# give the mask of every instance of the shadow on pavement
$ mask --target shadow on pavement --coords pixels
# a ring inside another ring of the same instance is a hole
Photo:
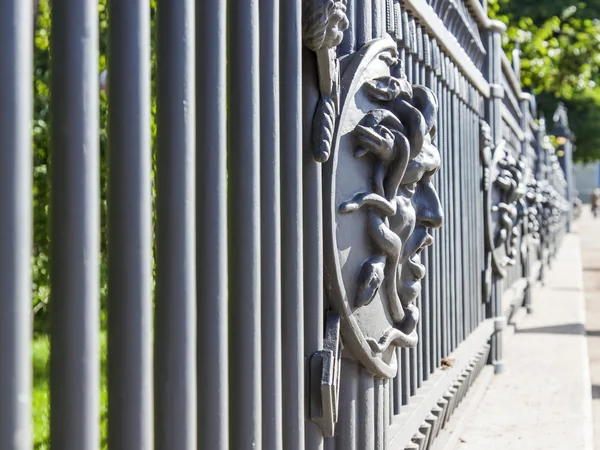
[[[516,329],[515,332],[517,333],[542,334],[550,334],[573,335],[586,335],[586,332],[584,325],[580,323],[569,323],[571,324],[566,324],[550,326],[538,327],[522,329]],[[600,330],[595,330],[590,332],[593,333],[598,333],[598,336],[600,336]],[[587,333],[589,336],[590,334],[589,330]]]

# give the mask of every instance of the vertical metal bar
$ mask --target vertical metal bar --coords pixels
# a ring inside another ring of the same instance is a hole
[[[363,370],[355,361],[343,359],[342,361],[339,398],[339,417],[336,426],[336,450],[362,450],[356,445],[360,426],[357,422],[359,417],[359,405],[357,400],[359,393],[359,371]]]
[[[108,445],[113,450],[144,450],[153,448],[152,355],[152,316],[151,275],[152,271],[151,214],[150,72],[150,7],[148,2],[141,0],[124,1],[110,0],[109,7],[111,21],[109,31],[109,216],[108,303],[108,395],[109,405]]]
[[[448,141],[449,197],[449,219],[447,223],[449,234],[449,249],[448,253],[450,280],[450,298],[448,314],[449,328],[450,333],[449,340],[449,352],[453,351],[455,347],[456,325],[456,312],[457,306],[456,289],[457,267],[455,262],[456,250],[455,223],[457,212],[456,188],[455,190],[456,177],[454,163],[454,154],[456,149],[455,138],[455,129],[457,116],[454,110],[454,93],[453,76],[449,62],[449,58],[445,56],[446,60],[448,87],[447,99],[448,98]]]
[[[359,412],[358,423],[358,445],[357,449],[364,450],[375,450],[375,438],[377,423],[375,422],[376,410],[375,386],[376,381],[372,376],[361,367],[359,370],[359,378],[357,404]]]
[[[334,437],[330,437],[325,439],[323,444],[324,450],[336,450],[336,440]]]
[[[458,108],[460,120],[459,125],[459,146],[460,152],[457,156],[460,182],[460,195],[461,203],[459,227],[458,229],[461,242],[459,257],[459,262],[461,269],[459,275],[460,289],[459,293],[460,297],[461,309],[459,317],[459,343],[462,342],[466,333],[465,329],[468,321],[468,310],[467,306],[468,298],[468,273],[471,269],[466,263],[468,241],[466,233],[468,230],[468,220],[466,199],[469,155],[466,140],[466,121],[467,117],[465,113],[462,97],[462,76],[459,80]]]
[[[482,231],[480,221],[483,216],[483,213],[480,207],[480,198],[481,178],[479,154],[479,119],[477,107],[478,103],[478,95],[471,86],[473,99],[472,100],[472,115],[471,124],[472,128],[473,168],[474,179],[473,188],[473,215],[474,221],[473,252],[475,260],[476,270],[474,276],[474,329],[480,324],[480,310],[482,303],[482,290],[481,282],[483,270],[483,251],[482,253],[483,242],[480,238]]]
[[[437,275],[436,280],[437,285],[436,317],[436,349],[435,358],[431,368],[438,368],[442,356],[443,346],[443,318],[442,313],[443,303],[446,296],[445,287],[445,268],[443,264],[444,250],[444,240],[443,242],[445,224],[444,226],[435,230],[436,236],[435,246]],[[442,166],[435,177],[437,190],[441,203],[445,209],[444,194],[445,189],[443,173],[445,172],[443,167],[445,159],[443,143],[444,128],[443,112],[446,105],[442,103],[443,99],[443,85],[441,75],[441,66],[439,46],[436,41],[432,41],[432,62],[434,67],[435,73],[436,92],[438,101],[438,108],[436,141],[440,155]],[[447,213],[444,208],[445,223],[447,221]]]
[[[445,221],[444,226],[439,229],[440,233],[439,237],[440,255],[440,275],[441,279],[440,298],[440,345],[439,352],[440,358],[444,356],[446,351],[447,333],[446,315],[449,292],[449,277],[447,259],[448,239],[447,241],[449,218],[450,211],[448,209],[447,199],[448,195],[448,178],[447,117],[446,84],[443,63],[443,55],[440,53],[439,98],[440,121],[438,135],[438,140],[441,162],[441,166],[439,174],[440,191],[439,191],[445,215]]]
[[[475,217],[473,192],[476,181],[476,167],[473,162],[476,156],[474,150],[473,137],[476,132],[473,128],[472,115],[469,105],[469,91],[470,85],[467,85],[465,109],[466,121],[466,142],[469,156],[468,160],[467,173],[468,178],[467,185],[467,217],[469,228],[466,235],[467,243],[467,258],[469,270],[468,279],[468,326],[467,335],[470,334],[474,327],[474,320],[473,313],[475,304],[474,285],[474,278],[477,268],[477,261],[474,252],[474,239],[476,235],[476,230],[474,226],[474,217]]]
[[[469,267],[468,280],[468,299],[467,303],[468,311],[468,326],[466,335],[470,334],[474,327],[474,319],[473,315],[475,303],[474,286],[474,278],[477,268],[477,261],[474,252],[474,239],[476,235],[476,230],[474,226],[474,217],[475,217],[473,192],[476,181],[475,173],[476,169],[474,162],[476,155],[474,151],[473,137],[476,133],[472,126],[472,113],[468,104],[465,104],[466,128],[466,144],[468,151],[467,180],[467,203],[467,213],[468,229],[466,234],[467,246],[467,267]]]
[[[452,210],[449,203],[451,186],[450,169],[450,148],[449,144],[451,135],[449,118],[450,114],[450,108],[448,92],[448,78],[447,78],[445,57],[443,53],[440,56],[440,61],[442,77],[442,98],[440,106],[443,112],[443,133],[441,137],[443,145],[442,160],[442,167],[443,183],[441,177],[441,184],[446,188],[442,190],[443,196],[443,203],[446,214],[445,226],[441,228],[442,234],[443,255],[442,264],[444,270],[443,283],[444,287],[441,316],[442,314],[442,341],[441,354],[442,358],[448,355],[450,347],[450,332],[449,319],[450,315],[449,308],[452,300],[451,283],[451,270],[449,253],[450,247],[450,234]]]
[[[229,449],[228,426],[228,315],[227,168],[227,146],[226,109],[227,101],[226,72],[227,50],[226,44],[227,34],[226,16],[227,1],[198,1],[196,6],[196,188],[197,310],[197,431],[198,449]],[[206,59],[210,59],[210,64],[205,63]]]
[[[400,2],[394,2],[393,4],[394,16],[394,28],[397,35],[396,37],[401,37],[402,33],[402,15]]]
[[[472,277],[472,327],[471,332],[479,325],[479,316],[478,312],[481,301],[481,290],[479,290],[479,282],[482,272],[480,268],[479,251],[479,247],[483,245],[479,239],[479,231],[478,220],[480,213],[478,206],[479,187],[480,183],[479,170],[478,127],[477,114],[474,110],[470,110],[470,122],[471,130],[470,134],[471,140],[472,167],[471,204],[472,229],[471,240],[471,244],[472,262],[475,268]]]
[[[466,134],[465,138],[467,147],[469,150],[469,156],[467,169],[467,219],[469,226],[466,236],[467,244],[467,262],[470,268],[468,275],[468,329],[465,337],[469,335],[475,327],[473,314],[475,302],[474,280],[477,267],[477,261],[474,252],[474,241],[476,234],[476,230],[474,224],[475,213],[474,206],[474,188],[477,182],[475,160],[477,154],[475,150],[473,137],[477,135],[477,131],[473,128],[472,113],[467,102],[465,103],[466,127]]]
[[[401,381],[401,391],[402,405],[407,405],[411,394],[411,378],[410,353],[408,348],[403,348],[399,350],[401,356],[399,366],[401,373],[400,379]]]
[[[370,9],[368,12],[372,19],[371,35],[369,36],[369,40],[381,38],[385,32],[385,28],[382,28],[382,15],[385,16],[385,7],[382,8],[381,0],[371,0],[372,4]]]
[[[387,419],[385,406],[386,399],[385,385],[382,378],[376,378],[374,381],[374,401],[375,405],[374,418],[375,431],[374,440],[374,448],[377,450],[386,448],[386,444],[385,437],[387,429]]]
[[[438,321],[439,323],[439,295],[440,273],[439,267],[440,251],[440,233],[439,229],[433,229],[432,234],[434,238],[434,245],[428,249],[428,254],[430,266],[429,278],[430,294],[431,298],[429,323],[431,340],[429,359],[429,373],[433,373],[436,367],[436,363],[439,344]],[[430,63],[427,74],[427,85],[431,88],[439,103],[439,97],[438,84],[436,74],[436,69],[437,57],[435,47],[437,44],[425,34],[426,40],[426,50]],[[436,119],[436,136],[434,142],[439,152],[439,127],[440,121],[439,104]],[[433,181],[435,188],[439,195],[440,189],[440,176],[438,172]]]
[[[374,9],[378,0],[355,0],[356,9],[355,12],[355,19],[356,47],[359,48],[372,39],[372,34],[377,28],[377,23],[373,19]]]
[[[397,361],[398,369],[396,375],[392,381],[393,385],[393,414],[396,415],[400,414],[401,411],[403,391],[403,383],[402,379],[403,375],[403,369],[401,352],[401,348],[396,348],[395,351]]]
[[[418,321],[417,328],[417,332],[419,336],[419,342],[416,348],[417,364],[417,379],[416,384],[418,389],[421,386],[424,378],[424,357],[428,338],[426,334],[426,323],[423,319],[427,317],[427,307],[426,302],[429,302],[427,280],[421,282],[423,292],[418,296],[417,303],[422,312],[422,319]],[[414,55],[413,62],[414,84],[423,84],[424,80],[422,76],[424,74],[423,61],[423,44],[421,27],[415,21],[411,27],[413,31]],[[428,265],[426,252],[422,252],[421,257],[424,259],[422,263],[427,269]]]
[[[280,6],[285,12],[280,23],[280,42],[281,100],[285,107],[281,109],[281,228],[281,245],[285,252],[282,256],[282,302],[283,396],[283,424],[284,448],[292,450],[303,450],[305,446],[304,344],[303,247],[303,223],[302,208],[303,204],[302,181],[302,91],[301,22],[301,2],[297,0],[292,2],[281,0]]]
[[[460,227],[461,235],[461,262],[463,269],[461,270],[462,282],[461,290],[462,302],[461,327],[460,342],[462,342],[467,334],[468,319],[469,279],[471,269],[465,269],[468,261],[468,223],[469,217],[467,212],[468,208],[467,199],[469,172],[468,174],[469,150],[466,133],[468,125],[464,101],[464,80],[459,70],[459,86],[460,90],[459,97],[459,113],[461,118],[460,125],[461,130],[460,135],[460,146],[461,152],[467,153],[464,155],[458,154],[458,163],[461,174],[461,223]]]
[[[386,402],[386,411],[385,415],[388,425],[391,425],[393,423],[394,409],[394,391],[393,380],[389,379],[385,381],[385,385],[387,390],[387,395],[385,400]],[[386,427],[386,436],[388,432],[388,427]]]
[[[51,438],[53,448],[70,449],[94,449],[99,447],[99,234],[100,227],[99,206],[98,72],[97,67],[98,37],[97,6],[94,1],[58,1],[53,2],[52,15],[52,112],[53,116],[51,160],[52,176],[51,229],[51,360],[50,364]]]
[[[479,182],[477,192],[477,200],[478,212],[477,216],[478,222],[478,242],[483,242],[484,231],[483,229],[484,225],[483,194],[481,183]],[[478,107],[475,126],[479,131],[479,121],[483,118],[484,112],[483,113],[484,105],[483,96],[477,94],[477,99]],[[483,245],[479,245],[479,257],[478,255],[479,266],[478,275],[483,273],[485,263],[485,248]],[[485,319],[485,305],[478,301],[479,313],[479,322]],[[477,277],[478,283],[478,287],[477,291],[478,295],[481,295],[483,284],[483,280],[481,275]],[[479,141],[477,138],[476,143],[476,151],[479,151]],[[479,173],[481,174],[479,159],[478,160]]]
[[[501,57],[502,52],[501,43],[501,35],[506,29],[505,25],[497,21],[491,21],[487,31],[486,42],[487,59],[484,68],[484,74],[488,82],[492,84],[500,84],[502,76]],[[492,141],[497,142],[502,136],[501,99],[495,96],[493,92],[486,102],[485,113],[485,117],[491,129]],[[495,317],[501,315],[501,300],[502,284],[498,279],[493,286],[493,296],[491,300],[486,306],[486,317]],[[492,340],[491,361],[500,364],[499,355],[501,339],[501,334],[499,331]]]
[[[408,398],[416,393],[417,385],[417,348],[410,348],[408,349],[402,349],[402,362],[406,371],[402,377],[405,389],[406,389],[404,397],[407,402]],[[402,55],[404,58],[404,66],[407,77],[411,83],[415,83],[413,67],[413,51],[409,46]],[[405,24],[406,22],[405,32],[407,33],[405,41],[410,45],[411,41],[410,34],[410,24],[415,22],[405,11]]]
[[[431,340],[430,317],[432,313],[431,308],[431,292],[428,278],[422,281],[422,292],[420,296],[421,304],[421,321],[420,319],[422,337],[419,343],[421,347],[420,362],[421,367],[420,378],[421,385],[423,381],[428,379],[429,373],[429,360]],[[427,269],[427,277],[431,276],[431,261],[429,257],[429,253],[427,249],[421,253],[422,263]]]
[[[384,37],[386,35],[387,27],[387,11],[388,11],[387,7],[388,1],[386,0],[378,0],[380,5],[379,7],[381,12],[379,16],[380,21],[378,26],[379,28],[377,36],[374,36],[374,38]],[[392,8],[388,9],[391,13]]]
[[[261,340],[263,357],[262,362],[262,435],[263,447],[275,450],[282,449],[282,410],[281,319],[281,267],[280,194],[279,79],[279,28],[273,25],[279,23],[279,0],[260,0],[259,9],[261,27],[260,32],[260,56],[261,128],[260,132],[261,152],[261,262],[262,266],[261,289],[262,304],[261,319]]]
[[[259,15],[258,0],[251,0],[241,3],[233,1],[229,6],[228,41],[228,95],[227,99],[228,123],[229,267],[230,278],[229,283],[229,348],[240,351],[230,351],[229,372],[230,426],[229,435],[230,449],[262,448],[261,431],[261,311],[260,182],[259,167],[260,157],[259,54]]]
[[[0,61],[4,62],[0,75],[0,284],[0,359],[0,449],[27,450],[31,448],[31,260],[32,236],[32,152],[31,131],[32,109],[32,75],[33,43],[32,0],[1,0],[0,5]]]
[[[346,14],[348,21],[349,25],[347,29],[344,33],[343,42],[339,45],[338,50],[341,54],[348,54],[353,52],[355,48],[356,38],[355,31],[357,0],[346,0]],[[294,5],[296,2],[294,0]]]
[[[470,196],[471,192],[471,185],[472,169],[471,165],[472,159],[470,141],[471,143],[470,117],[467,103],[468,93],[464,77],[461,75],[461,91],[462,127],[462,145],[466,154],[460,161],[464,179],[463,182],[463,215],[464,226],[462,230],[463,240],[463,261],[464,267],[469,269],[464,270],[464,289],[463,324],[463,340],[469,335],[471,324],[471,285],[472,273],[474,269],[474,262],[471,258],[471,243],[473,231],[471,227],[471,221],[472,215],[470,214],[471,202]]]
[[[459,286],[460,267],[458,258],[460,245],[459,239],[460,215],[460,198],[459,175],[457,161],[459,147],[458,134],[460,119],[458,110],[456,90],[457,83],[454,66],[448,56],[447,61],[450,78],[450,86],[451,130],[451,178],[452,182],[451,199],[453,208],[451,238],[451,248],[450,252],[453,269],[452,278],[452,294],[453,298],[451,319],[452,323],[452,351],[456,348],[458,342],[460,309]]]
[[[483,229],[484,225],[483,208],[484,210],[483,201],[482,188],[479,184],[478,195],[478,208],[479,212],[478,217],[478,229],[479,231],[478,242],[483,242],[484,231]],[[478,94],[478,114],[476,126],[478,129],[479,125],[479,121],[484,115],[485,102],[482,96]],[[480,244],[480,253],[479,260],[480,268],[478,272],[480,275],[484,269],[485,261],[485,247]],[[484,320],[486,316],[485,305],[479,302],[480,312],[480,321]],[[478,294],[482,293],[483,281],[481,275],[478,279]],[[480,142],[477,139],[477,150]]]
[[[195,83],[194,2],[190,0],[157,2],[157,194],[156,266],[155,333],[155,392],[156,411],[154,425],[156,450],[192,450],[197,448],[196,423],[196,312],[195,209]]]
[[[458,300],[460,305],[458,318],[459,326],[459,338],[457,344],[463,341],[466,331],[465,329],[467,321],[468,273],[471,269],[466,260],[467,241],[465,232],[468,231],[468,217],[466,213],[466,202],[467,182],[466,178],[468,174],[466,170],[469,156],[465,138],[466,116],[462,99],[462,78],[459,73],[457,99],[459,123],[458,124],[458,134],[457,139],[458,143],[456,155],[459,185],[460,211],[459,220],[457,229],[460,240],[457,257],[460,269],[458,274],[459,280],[459,296]]]
[[[323,348],[324,309],[323,274],[323,230],[322,177],[321,164],[315,161],[313,155],[311,138],[312,122],[306,122],[307,118],[312,119],[317,104],[318,98],[315,88],[318,82],[316,78],[317,71],[315,58],[313,53],[306,49],[303,58],[303,116],[305,121],[303,129],[303,196],[304,206],[303,211],[304,227],[303,232],[304,240],[304,349],[307,359],[315,352]],[[313,421],[306,421],[306,448],[321,450],[323,445],[323,438],[321,430]]]

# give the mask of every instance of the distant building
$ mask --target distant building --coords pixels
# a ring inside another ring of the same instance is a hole
[[[584,164],[576,163],[574,167],[573,175],[575,183],[575,188],[578,192],[578,196],[584,203],[588,203],[591,192],[593,189],[600,186],[600,163]]]

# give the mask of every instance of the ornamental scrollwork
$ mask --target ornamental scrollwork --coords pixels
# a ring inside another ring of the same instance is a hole
[[[520,224],[523,217],[523,201],[526,192],[526,188],[523,177],[526,164],[523,154],[517,158],[513,157],[507,149],[503,147],[504,151],[497,160],[497,174],[493,183],[499,194],[499,202],[492,206],[492,212],[497,214],[497,230],[494,237],[495,249],[503,247],[504,251],[499,264],[504,267],[515,264],[518,253],[518,246],[521,236]]]
[[[303,0],[302,32],[303,41],[306,46],[316,54],[319,82],[319,88],[321,96],[314,117],[312,135],[314,156],[317,161],[324,162],[329,158],[334,131],[335,123],[339,110],[339,63],[336,53],[336,48],[342,41],[344,31],[348,28],[349,24],[346,14],[346,8],[345,1],[333,0]]]
[[[325,166],[324,175],[325,202],[326,284],[330,305],[341,317],[341,328],[345,347],[374,375],[387,378],[395,376],[397,365],[394,347],[414,347],[418,341],[416,329],[420,314],[416,303],[426,271],[421,259],[422,252],[434,242],[428,230],[442,226],[443,216],[440,201],[431,181],[439,169],[440,155],[434,144],[437,101],[433,92],[424,86],[412,85],[404,74],[395,43],[390,37],[371,41],[353,56],[341,78],[343,96],[330,159]]]
[[[523,234],[527,232],[528,214],[527,197],[528,189],[526,179],[526,160],[523,155],[515,156],[504,140],[493,144],[491,130],[486,121],[480,120],[480,158],[482,170],[482,187],[484,198],[484,233],[486,256],[483,287],[483,294],[485,301],[489,299],[493,274],[501,278],[506,275],[506,268],[515,264],[518,256],[525,257],[527,250]]]

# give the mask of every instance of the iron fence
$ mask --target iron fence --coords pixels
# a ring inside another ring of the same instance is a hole
[[[108,449],[429,449],[486,363],[502,370],[502,327],[517,308],[530,307],[532,288],[541,280],[565,233],[570,208],[566,180],[532,96],[520,91],[518,53],[509,61],[500,46],[504,25],[489,19],[479,0],[335,0],[217,2],[184,0],[159,1],[156,17],[157,101],[156,176],[152,175],[150,2],[111,0],[109,7],[108,417]],[[52,0],[52,107],[51,448],[91,450],[100,446],[99,244],[98,51],[97,2]],[[31,146],[32,0],[0,0],[0,127],[0,449],[31,449]]]

